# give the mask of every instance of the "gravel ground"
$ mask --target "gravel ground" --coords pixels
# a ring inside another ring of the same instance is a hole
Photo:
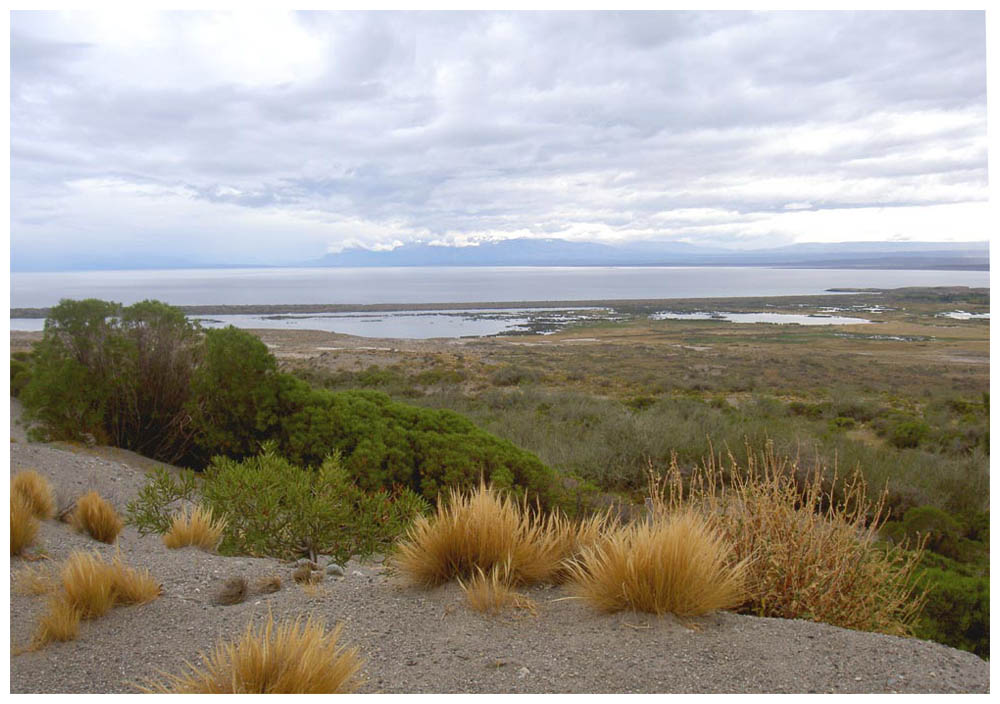
[[[10,656],[11,693],[123,693],[135,691],[135,683],[160,671],[178,672],[221,639],[236,638],[250,620],[261,621],[270,610],[277,619],[312,613],[330,624],[343,622],[343,641],[359,647],[364,660],[362,693],[768,693],[989,692],[989,664],[971,654],[929,642],[845,630],[823,624],[718,613],[688,622],[636,613],[599,614],[558,587],[526,591],[537,604],[537,616],[522,612],[490,618],[469,610],[455,584],[429,591],[412,588],[378,561],[348,563],[346,575],[307,589],[292,582],[294,564],[270,559],[220,557],[192,548],[167,550],[156,535],[143,537],[127,526],[113,547],[96,542],[53,519],[42,524],[36,552],[49,558],[32,562],[11,558],[10,646],[13,654],[29,642],[46,597],[15,594],[14,577],[27,566],[56,566],[74,550],[90,549],[110,558],[119,549],[125,564],[147,568],[163,586],[163,596],[150,604],[114,609],[102,619],[83,623],[78,640]],[[11,473],[33,468],[52,481],[62,505],[94,488],[121,511],[144,483],[150,461],[125,451],[28,443],[18,428],[12,426]],[[242,604],[215,605],[214,597],[226,579],[242,575],[252,582],[279,574],[283,587],[273,594],[253,593]]]

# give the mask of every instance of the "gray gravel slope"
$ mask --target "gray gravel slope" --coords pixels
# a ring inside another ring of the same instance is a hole
[[[115,609],[102,619],[83,623],[79,639],[10,657],[11,692],[134,692],[134,683],[159,671],[178,671],[221,638],[236,638],[250,620],[261,621],[270,609],[278,619],[308,614],[344,624],[343,639],[359,648],[365,659],[363,692],[433,693],[438,692],[496,693],[759,692],[988,692],[990,665],[973,655],[935,643],[850,631],[822,624],[719,613],[687,623],[643,614],[599,614],[558,587],[527,591],[538,604],[538,615],[484,616],[465,608],[462,591],[453,584],[429,592],[409,587],[380,564],[351,562],[344,578],[328,580],[311,591],[292,583],[292,564],[270,559],[227,558],[193,549],[167,550],[156,536],[141,537],[127,526],[116,547],[100,544],[53,520],[41,526],[39,546],[50,559],[31,563],[12,557],[10,624],[12,653],[29,641],[46,599],[14,593],[14,575],[28,565],[56,564],[75,549],[93,549],[109,558],[118,550],[128,565],[146,567],[163,585],[163,597],[148,605]],[[21,442],[11,442],[11,472],[34,468],[53,482],[64,503],[94,487],[120,510],[144,483],[149,460],[119,451],[74,449]],[[244,603],[228,606],[214,605],[213,596],[227,578],[242,575],[252,581],[274,574],[282,576],[283,588],[274,594],[252,594]]]

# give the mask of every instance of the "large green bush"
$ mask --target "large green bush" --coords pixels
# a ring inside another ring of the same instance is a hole
[[[124,308],[118,304],[90,299],[81,301],[63,300],[51,310],[45,324],[43,339],[34,349],[30,378],[22,393],[27,419],[40,423],[42,437],[112,444],[167,461],[176,461],[186,456],[193,433],[185,407],[190,393],[190,377],[197,363],[200,349],[198,329],[178,310],[157,301],[145,301]]]
[[[920,638],[937,641],[953,647],[973,652],[983,658],[989,659],[989,578],[985,576],[961,574],[954,570],[933,568],[927,568],[920,575],[921,580],[930,587],[924,609],[915,629],[915,635]]]

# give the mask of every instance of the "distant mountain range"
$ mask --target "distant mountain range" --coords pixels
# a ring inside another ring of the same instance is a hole
[[[679,242],[636,242],[618,245],[550,239],[519,238],[468,246],[443,246],[413,243],[382,251],[352,248],[311,260],[272,265],[286,267],[420,267],[449,266],[756,266],[760,267],[989,270],[988,242],[957,243],[875,242],[820,244],[800,244],[769,249],[741,250],[703,247]],[[229,262],[206,261],[194,255],[139,255],[127,251],[109,252],[95,251],[83,256],[49,251],[46,255],[25,256],[13,248],[11,254],[11,272],[44,272],[126,269],[162,270],[169,269],[259,268],[266,266],[237,254]]]
[[[987,242],[960,243],[887,242],[835,243],[827,244],[811,243],[756,250],[733,250],[710,248],[675,242],[647,242],[612,245],[551,239],[520,238],[463,247],[420,244],[405,244],[391,250],[377,251],[360,248],[351,248],[307,262],[302,266],[359,267],[465,266],[750,266],[824,268],[947,269],[989,270],[989,250]]]

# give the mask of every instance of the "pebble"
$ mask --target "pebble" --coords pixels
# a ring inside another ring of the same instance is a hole
[[[326,572],[330,575],[343,577],[346,573],[344,567],[332,561],[326,568]]]
[[[526,666],[522,666],[518,671],[517,675],[518,679],[523,679],[532,673],[530,671]]]

